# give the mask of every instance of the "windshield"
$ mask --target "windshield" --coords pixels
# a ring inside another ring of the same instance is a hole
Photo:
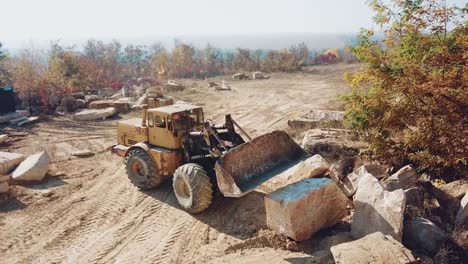
[[[191,109],[193,110],[189,110],[186,112],[182,112],[171,115],[174,122],[174,130],[176,131],[180,131],[187,130],[187,129],[190,123],[190,130],[202,126],[204,121],[203,118],[203,113],[202,109]]]

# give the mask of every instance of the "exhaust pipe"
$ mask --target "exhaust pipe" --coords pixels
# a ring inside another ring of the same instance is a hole
[[[141,125],[142,127],[146,127],[147,125],[147,114],[148,106],[147,104],[143,104],[142,106],[141,104],[142,110],[142,121]]]

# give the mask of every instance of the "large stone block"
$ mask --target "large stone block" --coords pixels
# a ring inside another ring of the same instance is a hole
[[[22,154],[6,152],[0,152],[0,175],[4,175],[9,173],[25,159],[25,156]]]
[[[416,261],[410,250],[406,249],[402,244],[391,237],[392,236],[385,235],[379,232],[375,232],[355,241],[340,244],[330,248],[336,264],[358,264],[381,263],[392,264],[411,263],[415,263]]]
[[[27,158],[13,171],[12,176],[13,179],[19,181],[40,181],[44,178],[47,171],[50,160],[50,155],[45,151],[43,151],[32,155]]]
[[[381,232],[386,235],[390,235],[400,242],[402,238],[403,220],[406,201],[404,193],[401,189],[392,192],[386,191],[376,178],[369,174],[364,174],[360,181],[359,187],[354,198],[354,204],[355,210],[351,227],[351,232],[354,238],[360,238],[375,232]]]
[[[267,220],[267,226],[276,232],[281,233],[297,241],[301,241],[310,238],[313,234],[322,229],[335,225],[346,213],[346,206],[347,198],[337,186],[329,178],[309,178],[286,186],[271,193],[265,197],[265,205]]]

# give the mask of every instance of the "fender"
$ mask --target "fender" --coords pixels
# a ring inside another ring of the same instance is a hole
[[[145,151],[150,157],[154,163],[157,169],[158,168],[159,168],[158,164],[154,158],[150,151],[150,149],[149,145],[143,142],[140,142],[130,147],[125,153],[125,157],[127,157],[128,153],[134,149],[135,149],[139,148]]]

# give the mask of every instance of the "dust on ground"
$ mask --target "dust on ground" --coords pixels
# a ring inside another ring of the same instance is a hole
[[[179,207],[173,193],[171,181],[167,181],[156,190],[142,191],[131,185],[125,174],[123,159],[109,154],[109,147],[116,142],[116,123],[119,119],[138,115],[133,113],[115,119],[95,122],[76,122],[67,117],[55,117],[12,134],[13,141],[0,150],[30,154],[46,149],[53,159],[45,183],[28,186],[17,186],[12,189],[16,198],[0,208],[0,262],[7,263],[241,263],[320,263],[332,261],[328,248],[329,240],[334,240],[334,230],[325,230],[309,241],[298,243],[267,230],[263,200],[263,193],[255,191],[239,199],[225,198],[217,194],[213,203],[205,212],[195,215],[188,214]],[[267,80],[227,81],[233,91],[216,91],[208,86],[207,81],[193,80],[182,80],[189,87],[186,91],[172,94],[178,100],[204,106],[205,117],[219,123],[224,122],[224,114],[228,113],[251,134],[255,136],[277,129],[286,129],[288,119],[301,115],[311,109],[340,109],[340,104],[336,96],[349,90],[342,80],[343,72],[357,70],[357,65],[320,66],[310,74],[274,74]],[[96,156],[85,158],[74,157],[70,153],[85,149],[95,152]],[[221,82],[221,78],[214,78],[215,82]]]

